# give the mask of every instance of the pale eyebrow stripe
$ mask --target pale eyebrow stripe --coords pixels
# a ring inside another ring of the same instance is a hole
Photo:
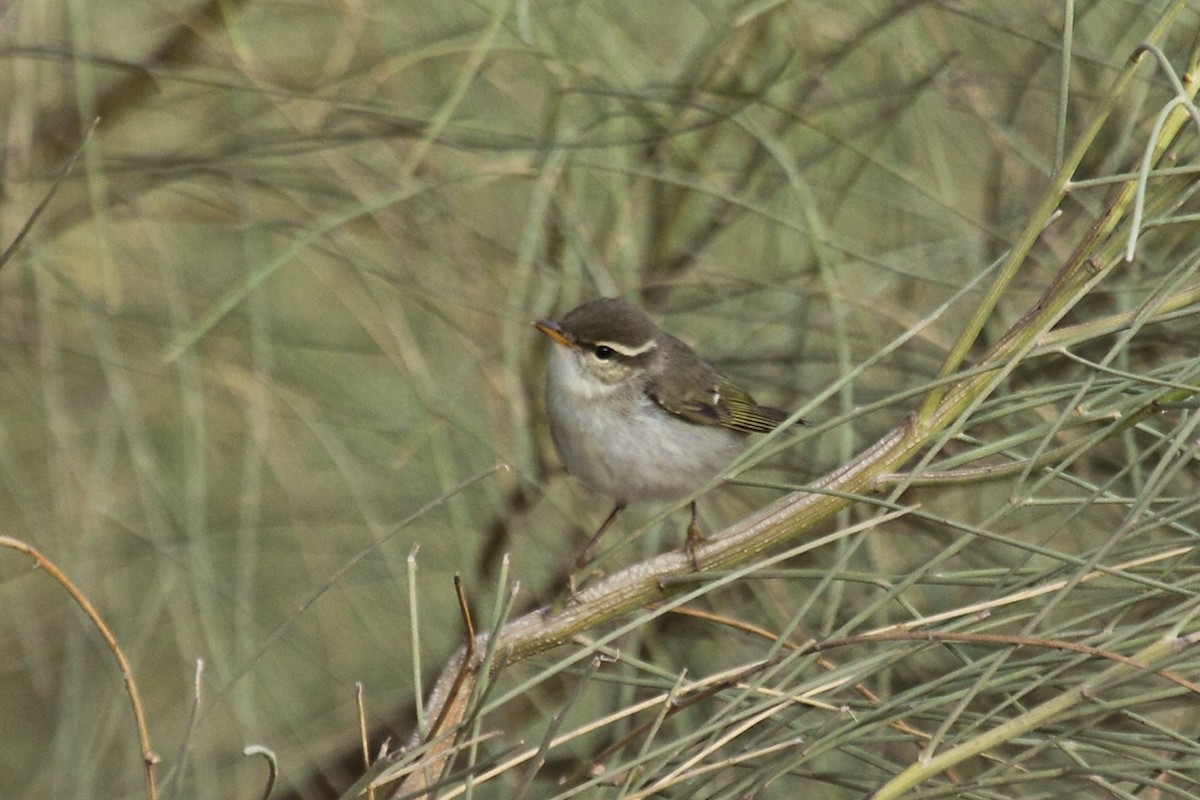
[[[650,339],[645,343],[635,348],[631,348],[625,345],[608,341],[598,341],[593,344],[596,346],[603,346],[608,347],[621,355],[625,357],[635,357],[654,349],[658,346],[654,339]]]

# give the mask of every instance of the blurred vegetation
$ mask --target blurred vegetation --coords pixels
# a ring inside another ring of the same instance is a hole
[[[1170,3],[1078,2],[1067,26],[1063,3],[759,2],[442,3],[95,0],[57,4],[15,3],[0,9],[0,89],[4,90],[2,248],[29,231],[0,269],[0,533],[38,547],[90,597],[128,656],[146,706],[162,797],[257,798],[265,769],[241,749],[259,743],[278,754],[281,797],[340,797],[362,773],[354,686],[362,684],[371,752],[406,742],[421,697],[464,634],[451,579],[461,573],[477,624],[487,628],[515,580],[514,614],[557,599],[567,566],[608,508],[560,470],[541,417],[543,341],[527,325],[600,293],[630,295],[767,403],[801,409],[818,425],[701,502],[712,532],[836,467],[915,410],[988,283],[984,273],[1009,249],[1063,158]],[[1194,385],[1199,367],[1194,299],[1164,317],[1147,300],[1195,287],[1200,227],[1186,178],[1176,179],[1169,207],[1153,206],[1160,179],[1149,182],[1150,220],[1134,261],[1106,277],[1063,321],[1076,332],[1030,355],[921,469],[946,470],[994,445],[991,463],[1017,462],[1074,443],[1068,455],[986,482],[921,482],[899,500],[921,512],[855,532],[879,510],[862,502],[822,529],[829,542],[699,596],[688,615],[647,613],[612,642],[614,662],[555,671],[570,654],[556,651],[503,672],[477,725],[486,740],[456,765],[472,772],[612,713],[618,717],[474,789],[477,797],[632,796],[679,772],[659,797],[860,797],[929,752],[940,752],[1083,685],[1105,692],[929,782],[926,797],[1200,797],[1197,696],[1153,673],[1088,683],[1161,637],[1195,631],[1199,476],[1195,407],[1183,402],[1093,442],[1094,427],[1152,388]],[[134,726],[112,654],[63,590],[16,552],[0,549],[0,793],[6,798],[145,797]],[[972,355],[984,353],[1039,297],[1115,191],[1109,177],[1132,170],[1171,91],[1163,70],[1143,64],[1075,176],[1077,184],[986,322]],[[608,572],[679,543],[686,511],[633,508],[599,566]],[[942,614],[935,631],[976,640],[846,642],[817,656],[790,647]],[[1193,1],[1159,44],[1182,73],[1200,19]],[[717,681],[669,715],[662,703],[686,681]],[[1181,168],[1196,163],[1195,129],[1170,154]],[[1022,646],[984,633],[1068,643],[1093,650]],[[1096,333],[1085,325],[1124,313],[1124,325]],[[1200,678],[1187,660],[1169,666],[1183,680]],[[617,777],[586,784],[601,761]]]

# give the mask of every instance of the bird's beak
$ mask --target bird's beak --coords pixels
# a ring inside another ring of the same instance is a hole
[[[557,344],[571,348],[576,348],[577,344],[565,335],[560,325],[556,322],[544,320],[537,320],[531,323],[531,324]]]

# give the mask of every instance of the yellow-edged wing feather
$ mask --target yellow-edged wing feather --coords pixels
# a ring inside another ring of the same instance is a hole
[[[719,426],[747,433],[764,433],[772,431],[790,416],[789,412],[757,403],[752,396],[731,382],[717,376],[717,380],[708,393],[700,391],[689,392],[686,396],[663,397],[650,393],[653,400],[665,410],[694,424]],[[798,424],[805,424],[802,419]]]

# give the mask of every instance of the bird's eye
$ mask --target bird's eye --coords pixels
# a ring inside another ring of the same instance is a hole
[[[597,359],[604,360],[608,360],[614,353],[613,349],[604,345],[595,346],[594,353]]]

